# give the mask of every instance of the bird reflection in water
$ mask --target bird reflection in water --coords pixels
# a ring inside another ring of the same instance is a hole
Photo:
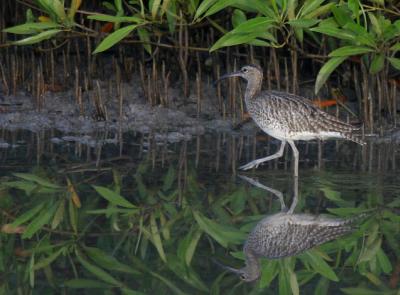
[[[365,217],[368,213],[360,214],[352,218],[345,219],[339,218],[333,218],[303,213],[294,213],[298,200],[298,178],[294,176],[294,197],[290,208],[287,208],[283,199],[283,194],[279,191],[270,188],[247,176],[238,176],[242,179],[277,196],[281,204],[281,212],[265,217],[256,225],[249,235],[246,241],[243,249],[245,256],[245,267],[239,269],[235,269],[227,266],[223,266],[225,269],[235,273],[244,281],[249,282],[256,280],[260,277],[260,258],[265,257],[271,259],[282,258],[299,254],[311,248],[340,237],[353,231],[355,222]]]

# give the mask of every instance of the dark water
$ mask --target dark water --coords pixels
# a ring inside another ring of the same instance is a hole
[[[237,175],[237,167],[253,159],[275,151],[277,143],[263,138],[237,137],[225,134],[207,134],[186,142],[168,143],[158,135],[125,134],[122,145],[115,134],[95,134],[90,145],[50,139],[61,135],[51,132],[36,134],[17,132],[13,134],[4,134],[4,139],[19,146],[0,150],[0,199],[2,232],[0,236],[0,294],[293,294],[397,294],[398,279],[400,229],[399,225],[400,185],[398,148],[388,143],[370,143],[363,148],[349,142],[300,143],[299,201],[294,212],[345,218],[376,208],[380,209],[359,223],[353,233],[289,258],[273,260],[262,259],[261,279],[252,283],[244,283],[234,274],[224,271],[214,261],[237,268],[244,266],[242,247],[248,233],[263,216],[280,212],[280,202],[274,195],[241,180]],[[290,151],[286,151],[283,158],[242,174],[283,193],[285,204],[291,205],[293,194],[293,183]],[[118,143],[100,145],[107,138]]]

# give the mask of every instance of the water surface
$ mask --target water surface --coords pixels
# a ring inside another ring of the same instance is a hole
[[[235,275],[224,271],[213,260],[238,268],[244,266],[242,247],[248,233],[261,218],[280,211],[280,203],[274,195],[242,181],[237,175],[237,167],[249,161],[275,151],[278,143],[267,138],[243,137],[220,133],[208,133],[188,141],[172,142],[159,134],[125,134],[121,137],[116,134],[98,133],[87,139],[72,138],[61,140],[64,135],[49,131],[40,133],[14,132],[3,137],[16,147],[0,150],[0,196],[2,228],[0,250],[1,292],[8,295],[11,289],[23,294],[194,294],[296,294],[299,289],[301,294],[365,294],[365,290],[374,290],[378,294],[395,294],[396,278],[394,270],[399,260],[399,198],[400,192],[399,159],[395,147],[389,143],[370,143],[363,148],[349,142],[300,143],[299,201],[295,212],[346,218],[376,208],[377,212],[361,222],[352,234],[292,257],[275,260],[263,259],[261,279],[254,283],[244,283]],[[292,203],[293,185],[290,150],[283,158],[242,174],[283,193],[286,204]]]

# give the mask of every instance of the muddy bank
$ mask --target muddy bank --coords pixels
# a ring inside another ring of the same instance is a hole
[[[65,136],[54,139],[54,142],[78,140],[89,145],[93,145],[90,134],[100,131],[108,131],[112,133],[134,131],[146,134],[153,134],[154,138],[160,141],[175,142],[183,140],[189,140],[192,136],[204,134],[208,129],[236,133],[254,131],[258,130],[252,122],[239,130],[232,129],[239,120],[234,120],[230,118],[223,119],[214,87],[210,84],[202,84],[203,93],[199,110],[197,95],[191,94],[185,101],[182,97],[181,91],[173,87],[168,88],[168,106],[155,105],[151,106],[145,98],[138,77],[122,84],[122,104],[120,107],[120,99],[115,90],[109,88],[109,81],[99,81],[100,87],[83,93],[81,105],[77,103],[72,90],[57,92],[47,91],[41,98],[41,109],[37,110],[37,102],[28,92],[20,91],[14,96],[0,96],[0,128],[7,131],[26,130],[33,132],[53,129],[62,132]],[[4,141],[0,146],[9,147]],[[98,97],[101,97],[101,104],[98,103]]]
[[[233,118],[228,114],[223,118],[215,88],[210,82],[201,84],[203,94],[200,101],[194,93],[184,100],[178,83],[178,87],[168,87],[168,106],[157,105],[151,106],[146,99],[141,86],[139,77],[133,77],[131,81],[122,83],[120,95],[110,87],[113,81],[98,81],[98,87],[83,93],[81,102],[77,103],[74,91],[70,90],[56,92],[50,91],[45,92],[41,98],[41,109],[37,110],[37,100],[25,91],[20,91],[14,96],[0,96],[0,128],[7,131],[26,130],[33,132],[53,129],[61,132],[63,136],[51,139],[55,143],[77,141],[90,146],[107,143],[117,143],[116,137],[100,143],[90,135],[95,132],[106,131],[111,133],[138,132],[145,134],[151,134],[156,141],[172,143],[190,139],[194,136],[203,134],[208,131],[226,132],[233,135],[248,134],[254,134],[259,130],[251,121],[236,129],[241,118]],[[380,137],[370,136],[371,140],[400,142],[400,131],[392,130]],[[300,91],[303,96],[312,97],[312,88],[305,87]],[[0,143],[0,148],[8,148],[13,146],[3,140]],[[191,82],[192,88],[196,86],[195,82]],[[355,107],[351,103],[349,107]]]

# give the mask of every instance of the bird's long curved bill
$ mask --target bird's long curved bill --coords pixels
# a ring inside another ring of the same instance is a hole
[[[217,80],[214,82],[214,86],[215,85],[220,82],[220,81],[230,77],[234,77],[242,75],[241,74],[241,72],[239,71],[235,71],[237,72],[231,72],[233,73],[226,74],[222,76]]]
[[[214,259],[213,258],[213,262],[223,269],[231,272],[237,274],[240,272],[240,269],[236,269],[222,264],[216,260]]]

